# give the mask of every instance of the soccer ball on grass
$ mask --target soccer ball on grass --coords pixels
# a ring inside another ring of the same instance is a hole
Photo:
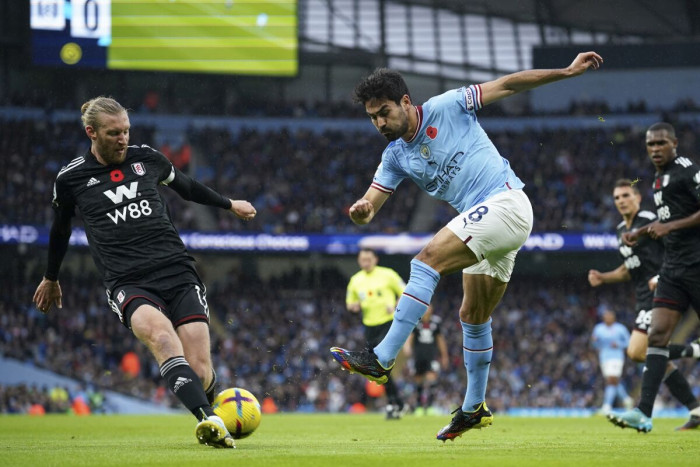
[[[230,388],[224,390],[217,395],[212,405],[215,414],[222,418],[228,430],[234,439],[240,439],[250,436],[258,427],[261,421],[261,408],[260,404],[254,395],[245,389],[239,388]]]

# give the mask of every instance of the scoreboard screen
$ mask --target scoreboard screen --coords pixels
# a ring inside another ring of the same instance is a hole
[[[298,68],[297,0],[30,0],[33,62],[37,65],[88,67],[120,70],[136,70],[283,76],[295,76]]]

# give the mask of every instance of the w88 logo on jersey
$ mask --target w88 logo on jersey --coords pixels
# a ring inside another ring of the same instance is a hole
[[[668,220],[671,216],[670,208],[667,206],[661,206],[657,208],[657,215],[660,221]]]
[[[120,208],[115,208],[113,213],[107,213],[107,215],[116,225],[121,221],[126,221],[127,218],[136,219],[145,216],[149,216],[153,211],[147,199],[135,200],[140,194],[138,191],[138,182],[131,182],[129,186],[123,185],[117,186],[115,190],[107,190],[103,192],[114,204],[120,204],[125,198],[134,201]]]
[[[108,212],[107,215],[116,225],[121,221],[126,221],[127,217],[134,219],[140,218],[142,216],[147,216],[152,213],[152,209],[148,200],[144,199],[138,202],[133,202],[119,209],[115,209],[113,214]]]

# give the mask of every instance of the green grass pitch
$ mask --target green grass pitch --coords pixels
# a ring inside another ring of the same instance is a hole
[[[238,441],[236,450],[214,449],[197,444],[194,435],[194,418],[187,415],[155,416],[128,416],[124,415],[83,417],[56,415],[40,417],[0,415],[0,466],[114,466],[137,465],[183,466],[190,465],[291,466],[491,466],[567,465],[584,466],[700,466],[700,431],[675,432],[673,428],[683,423],[681,419],[656,419],[652,432],[647,435],[614,427],[601,417],[578,419],[514,418],[497,415],[493,427],[469,432],[454,442],[441,443],[434,438],[436,431],[449,420],[449,416],[406,417],[398,421],[385,421],[381,415],[325,415],[280,414],[264,416],[260,427],[251,437]]]

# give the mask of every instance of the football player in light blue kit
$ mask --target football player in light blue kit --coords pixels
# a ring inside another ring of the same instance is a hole
[[[585,52],[578,55],[568,67],[562,69],[521,71],[489,82],[449,91],[431,99],[421,106],[414,105],[402,76],[397,71],[378,69],[355,87],[355,101],[363,104],[373,124],[389,141],[370,187],[363,197],[350,207],[349,214],[353,222],[361,225],[370,222],[401,181],[409,178],[431,196],[449,202],[460,214],[448,223],[411,262],[410,279],[397,305],[394,320],[387,335],[374,349],[351,351],[336,347],[331,348],[332,355],[344,368],[380,383],[385,383],[398,353],[428,306],[441,276],[463,270],[464,298],[459,312],[463,330],[463,352],[468,381],[465,398],[451,422],[437,434],[439,440],[453,439],[468,430],[491,425],[493,417],[485,402],[486,387],[493,346],[490,315],[504,294],[512,271],[516,254],[529,236],[533,220],[531,204],[522,189],[524,185],[501,156],[477,121],[476,112],[483,106],[498,100],[545,84],[580,75],[590,68],[598,69],[603,60],[596,52]]]
[[[603,314],[603,322],[599,323],[594,327],[591,338],[593,347],[599,352],[599,364],[605,380],[605,388],[602,412],[606,414],[611,413],[616,397],[623,401],[628,410],[633,406],[633,401],[629,396],[621,380],[622,376],[626,350],[630,340],[630,333],[624,325],[616,321],[615,313],[607,309]]]

